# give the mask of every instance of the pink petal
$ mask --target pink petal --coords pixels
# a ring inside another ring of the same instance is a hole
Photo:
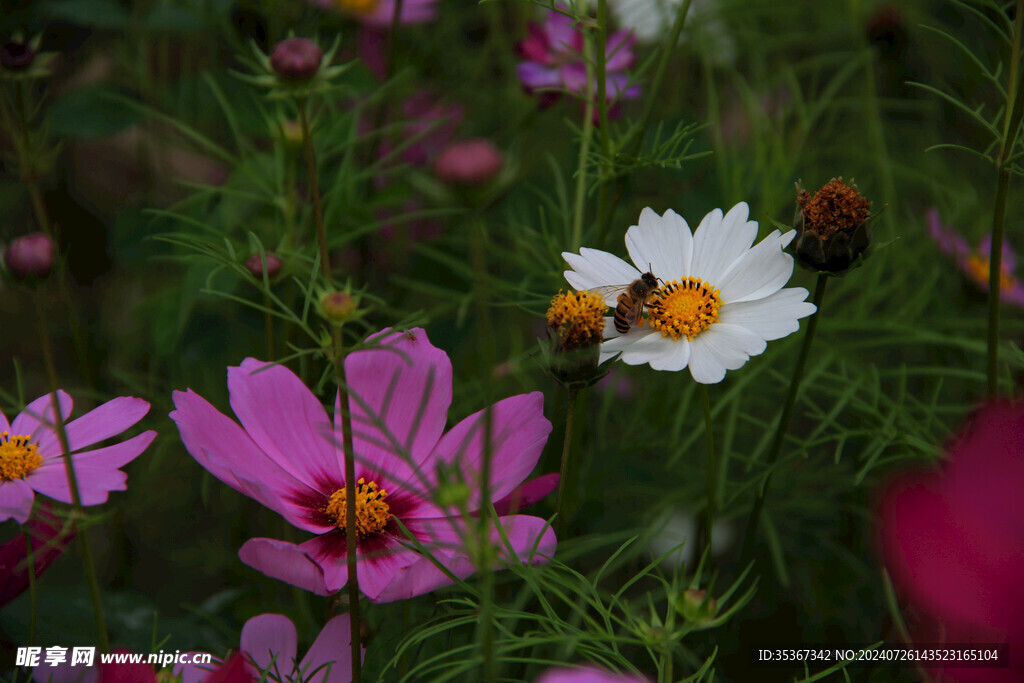
[[[606,73],[613,71],[619,71],[632,68],[634,61],[633,47],[636,39],[630,31],[617,31],[608,38],[606,45]]]
[[[433,557],[458,578],[466,578],[475,571],[475,567],[463,550],[463,534],[477,532],[474,526],[466,530],[464,520],[453,518],[429,520],[424,519],[410,520],[407,525],[409,529],[431,553]],[[499,549],[499,557],[504,561],[529,561],[535,564],[544,562],[554,555],[557,543],[554,532],[544,520],[528,516],[506,516],[498,519],[517,559],[511,558],[498,530],[492,527],[490,535],[491,542]],[[418,562],[396,573],[392,580],[378,596],[375,602],[387,602],[414,597],[451,584],[451,579],[428,558],[421,557]]]
[[[311,488],[317,488],[319,483],[325,480],[337,480],[341,477],[340,454],[340,441],[335,445],[336,438],[331,423],[321,403],[293,372],[285,367],[250,359],[245,360],[240,367],[228,368],[228,383],[231,405],[248,435],[278,466]]]
[[[149,430],[123,442],[106,447],[74,454],[74,462],[89,467],[103,467],[114,469],[122,467],[136,458],[148,447],[157,434],[155,431]],[[49,459],[63,462],[63,456]]]
[[[69,448],[73,452],[117,435],[121,433],[142,419],[148,412],[151,404],[141,399],[130,397],[119,397],[105,403],[82,416],[66,424]],[[59,440],[55,431],[51,430],[44,433],[39,442],[40,452],[60,454]]]
[[[304,679],[310,683],[351,683],[351,636],[350,617],[348,613],[338,615],[329,620],[315,640],[300,665],[300,671],[305,675]],[[307,677],[313,671],[317,672],[311,677]],[[361,648],[364,655],[366,648]]]
[[[126,490],[127,475],[119,470],[102,467],[90,467],[79,464],[73,455],[74,472],[82,505],[89,506],[102,504],[107,501],[109,492]],[[36,492],[64,503],[73,503],[72,496],[68,482],[68,475],[63,459],[55,459],[28,474],[26,481]]]
[[[537,62],[523,62],[516,66],[518,78],[525,88],[530,91],[546,89],[562,89],[562,81],[558,69],[546,66]]]
[[[377,534],[372,540],[362,539],[357,547],[357,570],[360,591],[372,601],[376,601],[379,594],[392,579],[395,573],[417,561],[420,556],[384,534]],[[322,568],[327,589],[333,592],[345,586],[348,579],[344,533],[339,532],[318,536],[302,544],[301,548]]]
[[[272,578],[277,579],[319,595],[328,595],[332,593],[325,587],[323,569],[295,544],[267,538],[254,538],[246,542],[239,551],[239,556],[243,563]]]
[[[181,683],[208,683],[211,673],[217,671],[222,663],[220,660],[214,657],[210,664],[176,664],[172,669],[173,675],[181,677]]]
[[[84,667],[80,665],[72,666],[70,662],[70,649],[65,662],[52,667],[44,663],[33,668],[33,680],[37,683],[99,683],[101,678],[100,674],[99,657],[95,656],[95,665],[91,667]],[[44,662],[45,650],[40,654],[40,661]]]
[[[12,435],[29,435],[32,442],[40,442],[47,433],[54,434],[55,415],[52,408],[51,394],[45,394],[27,405],[23,411],[14,419],[10,430]],[[58,396],[65,423],[72,410],[73,404],[71,396],[59,389]]]
[[[550,473],[525,482],[499,501],[494,503],[494,507],[498,515],[506,515],[523,509],[545,498],[557,488],[560,477],[559,473]]]
[[[12,518],[20,524],[25,523],[29,518],[34,500],[34,491],[24,479],[15,479],[0,483],[0,522]]]
[[[535,683],[647,683],[648,679],[642,676],[634,674],[618,674],[590,665],[577,668],[554,668],[546,670],[536,679]]]
[[[399,454],[404,450],[413,465],[423,462],[437,443],[443,432],[452,398],[452,369],[450,360],[445,352],[431,345],[424,330],[416,328],[403,333],[385,330],[366,341],[375,341],[379,346],[351,353],[344,363],[351,396],[350,401],[356,462],[383,473],[394,472],[397,478],[408,480],[412,471],[410,463]],[[336,424],[340,422],[340,415],[335,414]]]
[[[309,509],[299,502],[300,498],[315,498],[316,492],[300,483],[269,458],[236,423],[219,412],[203,398],[190,390],[186,392],[175,391],[173,395],[176,410],[169,414],[176,423],[186,448],[199,464],[224,483],[284,516],[293,526],[312,532],[321,532],[325,527],[310,519]]]
[[[0,433],[5,432],[11,433],[11,427],[4,413],[0,409]]]
[[[262,614],[248,620],[243,627],[241,635],[241,649],[248,655],[259,670],[279,674],[279,679],[284,680],[294,672],[297,659],[297,631],[291,620],[280,614]]]
[[[492,421],[490,495],[493,500],[501,500],[525,479],[536,465],[551,430],[551,423],[543,416],[543,393],[534,392],[510,397],[496,403],[492,408]],[[431,456],[431,462],[458,463],[466,480],[474,489],[469,506],[472,511],[478,509],[480,504],[478,485],[473,485],[479,478],[484,449],[483,428],[485,411],[479,411],[463,420],[443,436]]]

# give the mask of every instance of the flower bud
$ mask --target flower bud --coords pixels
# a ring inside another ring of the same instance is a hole
[[[320,307],[325,318],[331,322],[339,323],[344,322],[353,314],[356,308],[356,302],[354,298],[346,292],[340,291],[334,291],[328,293],[321,298]]]
[[[480,137],[456,142],[449,145],[441,152],[435,164],[435,173],[438,179],[446,183],[454,185],[483,186],[488,184],[500,174],[505,164],[504,156],[498,148],[488,140]]]
[[[308,38],[290,38],[278,43],[271,54],[270,63],[273,70],[283,79],[291,81],[300,81],[309,80],[318,73],[324,54],[323,50]]]
[[[31,66],[35,58],[36,53],[32,46],[28,43],[17,41],[12,41],[4,44],[0,48],[0,64],[6,69],[13,71],[21,71],[26,69]]]
[[[718,607],[715,598],[708,596],[706,590],[694,589],[687,589],[676,601],[677,610],[682,614],[685,619],[700,626],[708,625],[717,615]]]
[[[3,256],[5,265],[10,273],[17,278],[32,278],[41,279],[49,275],[54,265],[56,250],[53,240],[43,232],[36,232],[14,239],[8,246]]]
[[[263,261],[259,252],[256,252],[245,259],[244,264],[251,274],[258,279],[262,279],[264,274]],[[275,278],[280,272],[282,265],[281,259],[273,252],[265,251],[266,265],[266,274],[269,279]]]
[[[797,261],[804,267],[815,272],[836,276],[840,276],[863,261],[871,241],[869,226],[871,202],[860,194],[855,184],[847,185],[841,179],[834,178],[812,196],[798,184],[797,209],[794,226],[798,233],[794,248]]]

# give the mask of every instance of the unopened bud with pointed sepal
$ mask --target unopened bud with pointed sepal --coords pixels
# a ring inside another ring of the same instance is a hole
[[[282,259],[273,252],[267,251],[262,257],[259,251],[250,255],[244,262],[246,269],[256,278],[262,280],[264,273],[264,263],[263,256],[265,257],[265,271],[268,278],[272,280],[280,273],[282,266]]]

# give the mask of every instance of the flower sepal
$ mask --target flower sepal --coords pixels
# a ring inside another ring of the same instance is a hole
[[[578,391],[593,386],[609,373],[617,356],[600,363],[600,345],[573,349],[564,349],[557,334],[549,331],[548,338],[538,338],[539,363],[546,374],[559,385],[565,388]]]
[[[35,80],[47,78],[51,73],[49,66],[58,53],[54,52],[38,52],[41,44],[42,34],[38,34],[27,40],[16,34],[0,46],[0,79],[15,81],[20,80]]]
[[[246,82],[268,90],[268,99],[304,99],[314,95],[329,93],[342,87],[335,81],[353,66],[354,62],[331,65],[340,46],[340,35],[328,50],[320,57],[318,66],[311,76],[298,78],[287,76],[272,64],[273,54],[266,54],[253,42],[251,55],[247,60],[250,67],[255,73],[251,74],[234,72],[237,77]]]

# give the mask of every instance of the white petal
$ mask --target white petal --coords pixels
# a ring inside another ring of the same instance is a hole
[[[664,216],[659,216],[651,208],[645,208],[640,215],[639,224],[630,227],[626,234],[626,246],[631,258],[636,266],[642,271],[648,270],[664,280],[677,279],[687,276],[692,255],[693,239],[689,227],[685,220],[671,209],[666,211]]]
[[[693,378],[698,382],[708,384],[720,382],[724,378],[726,370],[735,370],[743,366],[751,355],[761,354],[766,346],[766,342],[753,333],[739,326],[717,323],[695,337],[691,343],[691,356],[689,365]]]
[[[561,253],[563,257],[573,270],[564,273],[568,282],[578,290],[611,285],[626,285],[639,278],[640,274],[637,270],[623,260],[609,253],[594,249],[582,248],[579,255],[568,252]]]
[[[756,300],[777,292],[787,283],[792,274],[794,262],[791,256],[782,251],[782,237],[778,231],[774,231],[757,245],[742,255],[722,278],[714,284],[719,288],[722,300],[728,303]]]
[[[703,280],[717,287],[722,275],[749,249],[757,235],[757,223],[747,220],[749,212],[746,203],[742,202],[735,206],[723,217],[721,210],[717,209],[706,215],[694,235],[693,256],[689,275]]]
[[[666,371],[680,371],[686,367],[690,357],[690,342],[684,337],[672,342],[671,351],[667,354],[659,358],[650,360],[650,367],[655,370]]]
[[[619,334],[614,328],[614,324],[609,324],[607,320],[614,320],[606,318],[606,325],[605,340],[602,345],[602,352],[616,352],[621,351],[632,345],[642,339],[656,333],[654,329],[649,326],[644,326],[643,328],[631,327],[628,333],[624,335]],[[609,326],[614,333],[614,336],[609,337],[608,332]]]
[[[719,322],[741,326],[768,341],[779,339],[797,331],[799,327],[798,320],[811,314],[816,310],[814,305],[805,301],[808,294],[805,288],[786,288],[769,296],[755,301],[725,304],[719,310]]]
[[[621,358],[624,363],[631,365],[639,365],[652,362],[664,357],[671,355],[673,342],[659,333],[651,333],[640,338],[624,350]]]

